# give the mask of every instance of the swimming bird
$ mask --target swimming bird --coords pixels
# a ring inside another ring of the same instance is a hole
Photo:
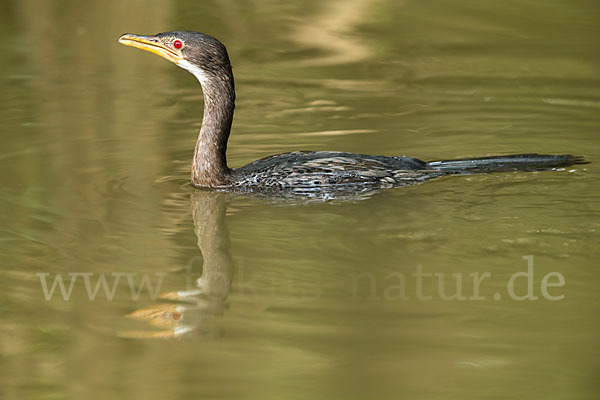
[[[304,194],[318,192],[330,193],[362,191],[410,185],[446,175],[511,171],[523,171],[544,170],[586,162],[582,157],[569,155],[524,154],[426,162],[412,157],[357,154],[334,151],[298,151],[270,156],[238,168],[228,168],[226,153],[235,107],[235,89],[231,63],[225,46],[214,37],[203,33],[186,31],[171,31],[148,36],[125,34],[119,38],[119,43],[154,53],[191,72],[200,82],[204,100],[204,114],[194,153],[191,170],[191,182],[194,187],[229,191],[275,193],[280,192]]]

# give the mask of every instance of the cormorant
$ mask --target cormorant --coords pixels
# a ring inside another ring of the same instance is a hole
[[[192,73],[200,81],[204,99],[204,113],[200,133],[196,144],[191,171],[191,182],[194,187],[243,192],[292,193],[315,193],[360,192],[413,184],[437,177],[452,174],[542,170],[586,162],[581,156],[525,154],[467,159],[425,162],[418,159],[404,156],[390,156],[357,154],[331,151],[299,151],[275,155],[258,160],[239,168],[229,168],[226,161],[226,149],[233,118],[235,98],[234,81],[231,65],[225,46],[216,38],[199,32],[174,31],[148,36],[125,34],[119,38],[119,43],[155,53]]]

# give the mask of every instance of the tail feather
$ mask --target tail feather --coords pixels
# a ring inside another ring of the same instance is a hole
[[[535,154],[523,154],[503,156],[496,156],[468,159],[447,160],[433,161],[427,163],[427,167],[436,170],[452,173],[480,173],[491,172],[514,171],[533,171],[546,170],[559,167],[564,167],[576,164],[584,164],[588,163],[582,156],[562,155],[547,155]]]

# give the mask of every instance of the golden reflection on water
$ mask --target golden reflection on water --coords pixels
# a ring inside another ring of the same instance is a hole
[[[321,4],[317,15],[311,17],[311,24],[301,24],[291,36],[292,40],[301,45],[317,47],[326,55],[315,57],[301,61],[300,65],[315,66],[338,65],[363,61],[371,55],[369,47],[358,38],[350,33],[355,25],[364,21],[364,15],[373,4],[377,3],[377,0],[337,0]]]

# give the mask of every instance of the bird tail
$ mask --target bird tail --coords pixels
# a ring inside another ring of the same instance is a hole
[[[584,164],[588,163],[582,156],[562,155],[523,154],[518,155],[496,156],[468,159],[447,160],[433,161],[427,163],[427,167],[431,169],[451,173],[480,173],[510,171],[531,171],[548,170],[553,168],[570,166],[576,164]]]

